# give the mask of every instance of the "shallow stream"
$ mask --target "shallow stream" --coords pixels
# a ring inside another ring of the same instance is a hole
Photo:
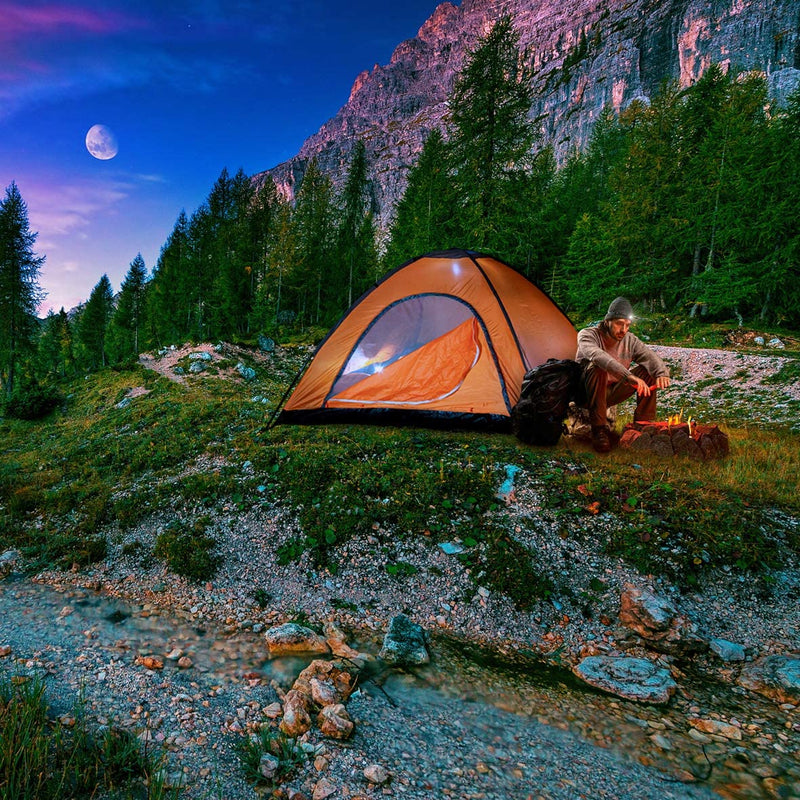
[[[468,705],[473,718],[490,718],[494,709],[574,734],[591,744],[615,752],[662,773],[677,797],[721,796],[731,798],[796,798],[800,780],[796,734],[790,729],[798,710],[792,711],[698,675],[682,677],[680,691],[667,706],[653,706],[621,700],[587,688],[566,670],[517,655],[512,659],[437,635],[431,643],[432,664],[411,672],[373,669],[362,674],[361,693],[383,698],[392,706],[433,706],[455,700]],[[64,591],[22,580],[0,582],[0,646],[11,644],[15,654],[26,653],[28,668],[37,665],[54,676],[59,668],[59,653],[80,662],[84,652],[101,650],[112,668],[114,660],[132,662],[136,656],[165,656],[179,652],[192,660],[191,670],[178,670],[176,658],[164,660],[163,681],[171,674],[201,689],[232,685],[256,679],[288,688],[309,659],[267,657],[262,633],[245,629],[230,634],[149,605],[131,605],[90,591],[75,589]],[[742,738],[699,735],[689,720],[695,719],[720,719],[736,727]],[[350,645],[375,654],[381,642],[355,635]],[[12,657],[0,658],[0,673],[27,666]],[[105,681],[101,658],[92,675]],[[54,707],[72,702],[66,695],[55,698]]]

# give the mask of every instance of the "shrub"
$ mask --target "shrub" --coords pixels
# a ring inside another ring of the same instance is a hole
[[[48,414],[62,402],[63,398],[54,388],[36,384],[20,385],[10,396],[4,399],[0,405],[0,411],[7,417],[23,420],[33,420],[40,419]]]
[[[174,522],[162,533],[157,538],[154,551],[156,556],[165,560],[172,571],[194,582],[203,582],[213,578],[221,562],[221,557],[214,552],[217,542],[213,537],[206,535],[207,518],[202,518],[189,527],[186,523]]]

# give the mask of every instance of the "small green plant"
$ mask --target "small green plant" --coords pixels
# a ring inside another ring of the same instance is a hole
[[[398,562],[386,564],[385,568],[387,573],[395,577],[406,577],[414,575],[418,572],[418,568],[409,562],[398,561]]]
[[[508,596],[519,610],[530,610],[539,600],[548,598],[556,590],[553,581],[534,567],[533,554],[523,545],[507,533],[503,527],[495,523],[489,523],[480,534],[482,541],[481,545],[468,552],[460,553],[459,558],[470,570],[470,575],[475,582]]]
[[[335,609],[352,612],[354,613],[358,612],[358,607],[356,603],[339,598],[331,597],[330,602],[331,606]]]
[[[257,587],[251,592],[251,596],[258,606],[262,609],[264,609],[268,607],[271,600],[271,595],[262,587]]]
[[[0,680],[0,797],[4,800],[53,800],[94,797],[104,790],[115,791],[116,797],[161,800],[169,796],[157,776],[162,763],[143,749],[133,734],[110,725],[96,730],[92,729],[85,717],[81,702],[73,709],[69,722],[49,718],[44,682],[37,678],[29,679],[18,676]]]
[[[276,550],[277,561],[280,566],[285,566],[299,559],[305,551],[307,547],[307,537],[292,537],[284,543],[278,546]]]
[[[292,777],[307,758],[306,754],[297,744],[295,739],[288,737],[280,731],[276,731],[264,726],[256,733],[241,741],[237,748],[244,773],[248,781],[261,786],[274,787]]]
[[[201,518],[190,525],[177,521],[170,524],[166,530],[157,537],[154,550],[156,557],[164,559],[175,573],[195,582],[209,581],[215,575],[221,561],[220,556],[214,552],[218,542],[206,533],[208,518]]]

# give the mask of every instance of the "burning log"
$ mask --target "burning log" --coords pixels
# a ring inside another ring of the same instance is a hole
[[[725,458],[729,452],[728,436],[715,425],[707,425],[694,423],[691,418],[685,423],[672,418],[668,421],[650,422],[633,422],[626,426],[620,440],[620,446],[634,450],[651,452],[661,456],[672,456],[678,454],[683,454],[697,460]]]

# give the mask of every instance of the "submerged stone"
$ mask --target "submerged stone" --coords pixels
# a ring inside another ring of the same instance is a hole
[[[800,655],[796,654],[783,655],[779,654],[774,654],[762,658],[749,665],[742,671],[738,682],[742,686],[779,702],[797,704],[800,699]]]
[[[723,639],[715,638],[710,641],[710,649],[721,659],[726,662],[744,661],[746,656],[745,649],[743,646]]]
[[[626,657],[591,656],[583,659],[573,670],[576,675],[590,685],[615,695],[638,702],[659,703],[667,703],[678,687],[668,670],[646,659]]]

